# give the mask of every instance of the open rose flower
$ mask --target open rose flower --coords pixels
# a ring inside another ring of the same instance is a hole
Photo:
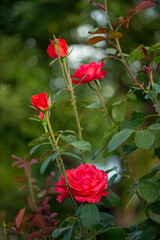
[[[37,95],[33,95],[31,98],[32,104],[38,111],[46,111],[48,107],[48,106],[50,103],[48,99],[47,98],[47,94],[44,92]],[[42,113],[40,117],[42,118]]]
[[[104,65],[104,63],[102,60],[100,64],[95,62],[89,63],[90,64],[85,64],[80,66],[80,69],[77,69],[75,73],[72,76],[71,74],[72,82],[73,83],[77,85],[80,84],[85,84],[91,81],[96,80],[101,80],[107,73],[106,69],[101,71],[101,69]]]
[[[57,39],[58,43],[57,42],[57,46],[60,56],[61,57],[66,56],[67,54],[67,44],[65,40],[63,39]],[[51,43],[48,47],[47,49],[47,53],[50,57],[54,58],[58,58],[57,50],[56,50],[55,46],[55,42],[53,41],[51,41]]]
[[[75,169],[67,170],[66,169],[66,173],[69,184],[70,189],[74,197],[78,203],[88,202],[91,203],[95,203],[99,201],[103,197],[101,196],[105,196],[109,193],[106,191],[107,187],[107,181],[108,177],[106,173],[102,170],[97,169],[94,165],[82,164]],[[57,198],[57,199],[60,203],[65,197],[70,197],[70,195],[66,185],[65,179],[63,175],[64,174],[61,174],[60,181],[55,183],[57,192],[60,193]]]

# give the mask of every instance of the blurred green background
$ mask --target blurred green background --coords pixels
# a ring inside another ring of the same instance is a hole
[[[48,96],[53,94],[65,86],[58,63],[52,67],[48,67],[51,60],[47,54],[46,50],[54,34],[58,37],[60,36],[66,40],[69,46],[73,50],[69,58],[72,73],[81,64],[100,59],[105,56],[106,43],[103,42],[94,46],[88,46],[87,41],[89,37],[88,31],[99,26],[105,27],[107,24],[104,13],[90,4],[88,0],[40,0],[36,1],[32,0],[1,0],[0,5],[0,104],[0,152],[1,156],[0,161],[0,220],[12,221],[14,217],[20,208],[25,207],[25,193],[18,191],[18,185],[13,182],[13,178],[23,172],[12,166],[12,162],[11,155],[14,154],[22,158],[29,153],[30,149],[27,145],[29,141],[41,135],[43,132],[41,125],[37,122],[29,120],[37,113],[31,107],[31,96],[46,91]],[[159,1],[153,0],[157,3],[155,7],[147,10],[134,17],[131,21],[129,29],[122,29],[125,38],[120,40],[124,53],[129,53],[136,47],[142,43],[147,47],[159,41],[160,37],[160,30],[159,26],[160,16],[160,5]],[[117,101],[129,90],[129,85],[133,84],[132,80],[126,72],[120,62],[111,60],[106,60],[104,68],[109,72],[102,82],[102,93],[110,111],[113,103]],[[84,110],[80,103],[79,109],[84,111],[81,123],[84,130],[84,139],[92,143],[92,150],[98,150],[102,142],[102,137],[106,128],[106,124],[101,112],[93,110]],[[72,108],[69,102],[69,95],[65,92],[60,95],[58,102],[53,110],[52,121],[55,131],[70,129],[75,129],[75,121],[72,112]],[[134,0],[110,0],[109,4],[110,16],[113,22],[121,15],[125,15],[126,9],[132,7],[140,1]],[[96,94],[86,85],[82,85],[75,90],[78,99],[90,103],[98,101]],[[136,103],[129,105],[133,109],[137,108],[148,112],[152,106],[149,101],[145,101],[143,105],[139,103],[141,96],[137,95],[138,99]],[[143,165],[145,157],[145,152],[138,153],[143,161],[136,163],[136,155],[133,156],[133,166],[140,167],[138,172],[144,171]],[[33,167],[34,174],[39,180],[41,185],[44,185],[44,177],[39,174],[40,165],[37,167]],[[135,75],[140,68],[140,62],[136,63],[131,66]],[[44,149],[41,149],[33,155],[39,157]],[[99,0],[99,4],[104,2]],[[148,165],[145,163],[146,170]]]

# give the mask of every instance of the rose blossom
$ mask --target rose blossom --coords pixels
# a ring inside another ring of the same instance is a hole
[[[45,113],[41,112],[39,114],[39,119],[40,117],[43,121],[45,115],[43,114]]]
[[[59,51],[60,57],[62,57],[66,55],[67,55],[67,44],[65,40],[63,39],[57,39],[58,43],[57,42],[57,47]],[[47,49],[47,53],[50,57],[54,58],[58,58],[57,50],[56,50],[54,41],[51,41],[51,43],[48,47]]]
[[[33,95],[31,98],[32,104],[38,111],[46,111],[48,107],[48,106],[50,103],[47,98],[47,94],[44,92],[37,95]]]
[[[102,60],[100,64],[95,62],[89,63],[90,64],[85,64],[80,66],[80,69],[77,69],[75,73],[72,76],[71,74],[72,82],[73,83],[77,85],[80,84],[84,84],[97,79],[99,80],[103,78],[107,73],[106,69],[101,71],[101,69],[104,65],[104,63]],[[74,79],[77,78],[78,80]]]
[[[66,173],[70,189],[74,197],[77,201],[77,202],[81,203],[85,202],[94,203],[98,202],[103,197],[101,196],[106,196],[109,192],[105,191],[107,187],[107,181],[108,177],[106,173],[102,170],[96,169],[95,165],[90,165],[86,164],[82,163],[84,164],[79,165],[76,169],[66,170]],[[70,197],[69,191],[68,191],[64,176],[65,175],[61,174],[60,181],[55,183],[56,187],[56,191],[60,193],[57,198],[57,199],[60,203],[65,197]]]

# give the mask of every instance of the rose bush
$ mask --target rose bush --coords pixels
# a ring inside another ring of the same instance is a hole
[[[48,107],[48,106],[50,103],[48,99],[47,98],[47,94],[44,92],[36,95],[34,95],[31,97],[32,105],[39,111],[46,111]],[[38,117],[42,118],[43,116],[44,115],[40,113],[40,116]]]
[[[80,84],[84,84],[94,80],[101,80],[107,73],[106,69],[101,71],[101,69],[104,65],[104,63],[102,60],[100,64],[95,62],[89,63],[90,64],[85,64],[80,66],[80,69],[77,69],[75,73],[72,76],[71,74],[72,82],[73,83],[77,85]],[[79,80],[76,80],[77,79]]]
[[[57,39],[58,43],[57,41],[57,47],[61,58],[62,57],[67,55],[67,48],[68,50],[67,45],[67,44],[65,40],[63,39]],[[51,41],[51,43],[47,49],[47,53],[50,57],[54,58],[58,58],[57,49],[56,51],[55,45],[55,41]]]
[[[108,175],[102,170],[97,169],[94,165],[83,164],[82,164],[75,169],[67,170],[66,169],[66,173],[69,184],[70,189],[73,195],[77,202],[81,203],[85,202],[94,203],[98,202],[103,197],[101,196],[105,196],[109,193],[106,191],[107,187],[107,183]],[[61,174],[60,181],[55,183],[56,187],[56,191],[60,193],[57,198],[57,199],[60,203],[65,197],[70,197],[69,191],[68,191],[64,176],[65,175]]]

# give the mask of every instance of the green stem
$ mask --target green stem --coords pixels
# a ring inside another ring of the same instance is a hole
[[[76,121],[78,131],[79,139],[79,140],[83,140],[82,135],[82,129],[80,125],[80,122],[77,109],[76,102],[76,98],[74,94],[74,89],[73,87],[71,78],[68,72],[68,71],[65,61],[64,63],[64,67],[65,71],[68,81],[69,85],[69,89],[71,93],[71,97],[73,108],[74,114]]]
[[[51,138],[52,137],[48,137],[49,142],[51,143],[52,149],[53,150],[55,150],[55,147],[57,151],[58,147],[57,149],[54,143],[53,145],[53,142]],[[57,158],[56,159],[57,166],[61,174],[62,174],[61,167],[59,162]],[[47,124],[45,121],[43,124],[42,124],[46,133],[48,132]],[[53,137],[54,135],[54,134],[52,130],[52,127],[51,129]],[[50,121],[49,120],[46,122],[49,122],[49,126],[50,125]],[[48,117],[49,116],[46,116],[46,120]],[[56,141],[54,136],[54,138],[55,143]],[[45,114],[48,115],[48,113]],[[50,133],[51,135],[51,132]]]
[[[130,170],[128,165],[128,161],[126,159],[126,155],[125,157],[123,151],[120,147],[119,150],[121,154],[121,159],[124,163],[126,169],[129,175],[129,178],[132,185],[135,185],[136,183],[133,177],[132,178],[132,174]],[[143,199],[137,190],[136,194],[143,208],[145,208],[145,204]],[[148,219],[150,219],[149,213],[145,212],[147,213],[145,213]]]
[[[122,59],[124,65],[126,69],[136,84],[142,89],[143,89],[143,87],[137,80],[131,71],[128,65],[124,56],[123,57],[123,53],[120,45],[119,40],[118,38],[115,39],[117,46],[118,47],[116,47],[119,52]],[[114,30],[110,21],[108,13],[107,4],[107,0],[104,0],[105,6],[105,12],[107,21],[109,26],[112,31]]]
[[[102,105],[104,114],[106,119],[109,124],[110,127],[112,124],[112,122],[110,118],[105,104],[102,96],[97,86],[95,85],[97,84],[94,84],[94,88],[100,101]]]
[[[154,84],[152,70],[149,75],[150,80],[152,87],[152,88],[154,92],[155,100],[158,112],[159,118],[160,116],[160,109],[157,97]]]
[[[69,184],[66,173],[62,158],[59,156],[60,157],[56,158],[57,164],[59,168],[60,172],[62,172],[64,176],[66,182],[67,188],[70,194],[71,198],[72,201],[75,209],[77,209],[77,205],[72,193],[70,189]],[[57,151],[59,147],[58,148],[57,142],[55,138],[54,133],[51,126],[48,113],[47,111],[46,114],[45,114],[48,127],[49,131],[50,134],[53,142],[56,149]]]

